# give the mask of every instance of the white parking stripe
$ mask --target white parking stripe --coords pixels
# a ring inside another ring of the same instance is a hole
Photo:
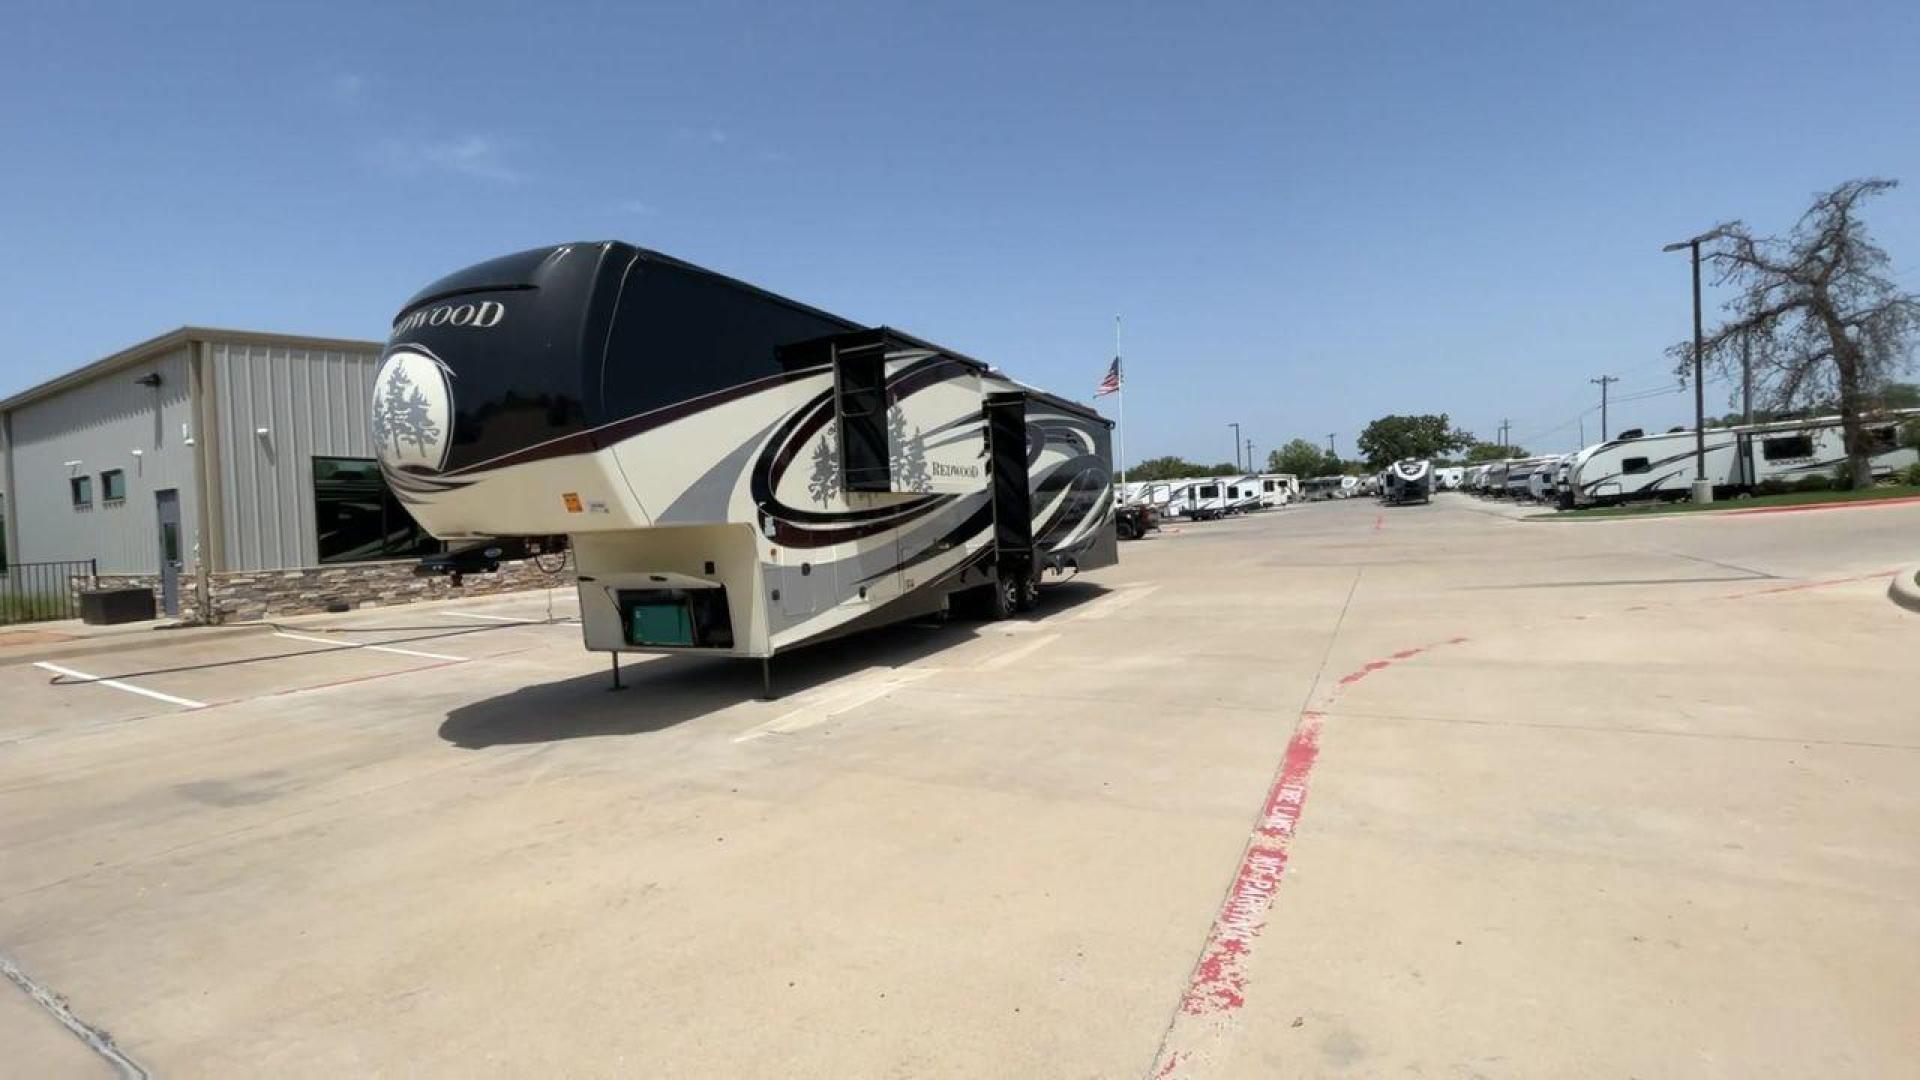
[[[1080,621],[1104,619],[1120,609],[1140,600],[1158,589],[1158,584],[1126,586],[1095,601],[1070,617],[1074,620]]]
[[[470,619],[491,621],[507,623],[528,624],[536,621],[528,619],[498,616],[485,614],[454,611],[444,612],[451,616]]]
[[[193,709],[208,707],[205,703],[176,696],[130,684],[117,679],[97,677],[80,671],[45,662],[35,662],[34,666],[74,679],[83,680],[88,683],[112,688]]]
[[[791,734],[823,723],[843,713],[873,702],[907,685],[940,673],[944,669],[932,668],[912,668],[881,671],[872,676],[850,680],[833,694],[795,709],[773,720],[751,728],[733,738],[732,742],[741,743],[774,734]]]
[[[345,641],[284,632],[277,632],[274,636],[283,638],[344,648],[362,649],[446,661],[464,661],[469,658],[424,651],[407,649],[393,646]]]
[[[1049,634],[1032,639],[989,658],[980,663],[978,667],[984,670],[995,670],[1012,664],[1059,640],[1060,634]]]

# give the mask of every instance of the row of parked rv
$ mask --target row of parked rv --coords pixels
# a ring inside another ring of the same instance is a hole
[[[1675,500],[1687,497],[1696,476],[1697,432],[1682,428],[1651,436],[1637,429],[1571,454],[1541,456],[1492,462],[1465,470],[1464,488],[1482,496],[1555,503],[1561,510],[1642,500]],[[1839,476],[1848,459],[1838,416],[1706,429],[1705,473],[1718,499]],[[1920,451],[1900,444],[1900,425],[1920,417],[1920,409],[1898,410],[1877,419],[1865,429],[1872,448],[1871,467],[1876,478],[1885,479],[1920,462]]]
[[[1309,481],[1306,486],[1292,474],[1265,473],[1133,482],[1126,483],[1119,489],[1122,505],[1148,508],[1157,519],[1180,518],[1199,521],[1281,506],[1303,499],[1305,491],[1319,481]]]

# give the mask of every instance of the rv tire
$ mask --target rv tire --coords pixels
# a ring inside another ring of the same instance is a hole
[[[1010,575],[1001,578],[988,588],[986,599],[986,615],[990,620],[997,621],[1009,618],[1018,610],[1021,587],[1018,579]]]
[[[1021,579],[1018,583],[1017,609],[1024,612],[1033,610],[1038,606],[1040,588],[1037,574]]]

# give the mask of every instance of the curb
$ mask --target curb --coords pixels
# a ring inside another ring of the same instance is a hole
[[[1920,567],[1908,566],[1897,572],[1889,586],[1888,595],[1893,602],[1911,611],[1920,613]]]
[[[1633,513],[1587,517],[1554,513],[1531,513],[1519,519],[1526,521],[1593,522],[1642,520],[1654,518],[1689,517],[1737,517],[1833,511],[1919,504],[1920,496],[1907,495],[1883,498],[1839,500],[1821,503],[1743,508],[1730,501],[1722,508],[1701,511],[1666,509],[1638,511]]]

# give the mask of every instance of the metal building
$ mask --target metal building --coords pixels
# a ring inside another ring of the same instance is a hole
[[[438,549],[385,489],[375,465],[370,430],[371,396],[382,344],[185,326],[0,401],[0,524],[5,562],[17,574],[21,565],[96,560],[98,574],[151,584],[167,614],[221,612],[217,595],[264,591],[266,577],[312,593],[349,591],[354,569],[388,568],[358,576],[388,581],[401,562]],[[260,572],[335,568],[323,590],[313,575]],[[242,595],[231,610],[266,609],[267,601]]]

